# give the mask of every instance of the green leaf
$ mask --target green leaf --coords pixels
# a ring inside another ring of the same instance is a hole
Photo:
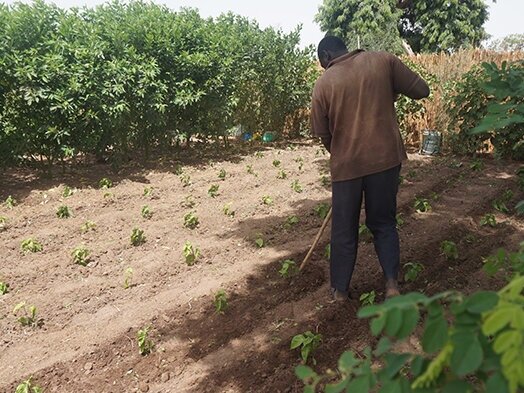
[[[413,331],[416,327],[418,323],[420,316],[418,308],[414,306],[407,309],[403,310],[402,315],[402,324],[397,334],[397,338],[402,339],[407,338]]]
[[[488,317],[484,322],[482,328],[483,333],[488,336],[494,335],[502,329],[512,321],[513,317],[513,310],[509,306],[504,308],[499,308]]]
[[[303,335],[297,335],[292,338],[290,349],[295,349],[299,347],[304,342],[304,338]]]
[[[471,334],[471,332],[467,332],[463,333],[457,333],[452,336],[452,341],[454,346],[450,364],[455,374],[459,376],[463,376],[472,372],[473,372],[479,368],[483,360],[483,351],[479,341],[476,335]]]
[[[377,345],[377,347],[375,351],[375,355],[379,357],[381,356],[390,350],[392,346],[392,344],[391,340],[387,337],[382,337],[379,341]]]
[[[411,373],[416,377],[417,377],[422,373],[425,361],[424,357],[417,355],[411,363]]]
[[[450,382],[445,385],[442,391],[442,393],[469,393],[473,392],[471,387],[467,382],[463,381],[456,380]]]
[[[425,352],[430,353],[434,353],[438,351],[443,348],[446,343],[448,339],[448,326],[446,321],[441,314],[439,317],[433,318],[428,319],[426,323],[422,340],[422,345]]]
[[[387,316],[385,328],[385,332],[390,336],[395,336],[396,334],[399,330],[401,326],[402,322],[402,313],[400,309],[398,308],[394,308],[390,310],[389,310],[387,314]]]
[[[385,357],[386,364],[385,371],[389,379],[391,379],[397,375],[397,374],[411,356],[410,354],[398,354],[388,353]]]
[[[516,330],[510,330],[502,333],[497,337],[493,345],[493,349],[496,353],[501,354],[514,345],[520,345],[523,341],[523,337],[521,332]]]
[[[295,373],[298,378],[302,380],[303,380],[314,377],[317,375],[310,367],[303,365],[298,365],[295,369]]]
[[[487,380],[485,393],[509,393],[508,385],[507,381],[504,377],[501,372],[498,372],[494,374]]]
[[[368,318],[377,314],[381,311],[382,307],[383,306],[377,305],[368,305],[370,306],[366,306],[359,310],[357,314],[358,318]]]
[[[402,393],[402,386],[400,381],[399,380],[396,380],[392,381],[388,381],[384,383],[382,387],[379,391],[379,393]]]
[[[373,336],[378,336],[382,331],[385,325],[387,314],[383,313],[376,317],[371,321],[370,325],[371,329],[371,332]]]
[[[477,314],[481,314],[491,309],[497,305],[499,298],[497,292],[486,291],[482,291],[474,294],[468,298],[465,302],[466,309],[471,313]]]
[[[370,389],[370,380],[369,376],[364,374],[352,380],[348,386],[347,387],[346,392],[357,393],[368,393]]]
[[[360,362],[360,360],[356,359],[353,353],[354,352],[347,351],[343,353],[339,359],[338,363],[338,367],[341,372],[350,373],[351,369],[358,365]]]
[[[347,386],[349,382],[349,380],[343,380],[338,383],[334,384],[330,384],[326,385],[325,389],[325,393],[339,393],[343,391]]]

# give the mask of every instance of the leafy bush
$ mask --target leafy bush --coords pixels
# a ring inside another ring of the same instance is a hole
[[[190,212],[184,215],[184,227],[191,229],[195,229],[199,224],[199,220],[195,213],[194,212]]]
[[[15,391],[15,393],[42,393],[43,389],[37,385],[33,384],[32,379],[32,377],[29,378],[18,385]]]
[[[290,349],[295,349],[300,348],[300,352],[302,360],[304,364],[308,361],[310,355],[318,348],[322,341],[322,336],[319,334],[313,334],[310,330],[303,333],[293,337],[291,342]],[[313,357],[313,363],[316,364],[316,362]]]
[[[78,264],[82,266],[87,266],[87,265],[89,261],[89,251],[86,247],[82,246],[79,246],[74,249],[71,254],[73,259],[73,263]]]
[[[149,337],[149,333],[150,327],[143,327],[145,328],[139,330],[137,333],[137,337],[139,353],[140,355],[145,356],[151,353],[155,346],[153,342]]]
[[[138,228],[134,228],[131,234],[130,241],[133,246],[138,246],[143,244],[146,240],[144,233],[144,231]]]
[[[21,242],[21,250],[25,253],[31,252],[32,253],[40,252],[44,249],[43,248],[42,244],[38,241],[32,238],[29,238]]]
[[[185,261],[188,266],[193,266],[196,262],[200,255],[200,250],[198,247],[194,247],[189,241],[186,241],[183,248],[183,254]]]

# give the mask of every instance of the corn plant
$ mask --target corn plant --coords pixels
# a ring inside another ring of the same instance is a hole
[[[296,215],[293,215],[288,217],[287,216],[286,220],[284,224],[284,228],[288,230],[290,229],[299,223],[300,220],[299,219]]]
[[[191,229],[195,229],[199,224],[199,220],[195,213],[194,212],[190,212],[184,215],[184,227]]]
[[[302,187],[299,182],[298,180],[294,180],[291,185],[292,190],[296,192],[297,193],[302,193],[303,191]]]
[[[9,292],[9,284],[4,282],[0,282],[0,295],[4,295]]]
[[[142,245],[146,242],[146,238],[144,234],[144,231],[138,228],[133,228],[130,238],[131,245],[136,246]]]
[[[261,233],[256,234],[255,243],[258,248],[263,248],[265,246],[265,242]]]
[[[188,241],[186,241],[183,248],[183,253],[182,253],[186,263],[189,266],[193,266],[196,262],[200,256],[200,252],[199,248],[195,247]]]
[[[405,273],[404,275],[404,279],[406,282],[410,282],[416,281],[417,278],[422,271],[423,271],[424,267],[422,264],[415,262],[409,262],[407,263],[403,264]]]
[[[65,185],[62,192],[62,196],[65,198],[72,196],[74,192],[70,187],[66,185],[66,187]]]
[[[15,391],[15,393],[42,393],[43,389],[37,385],[33,384],[32,381],[32,377],[29,378],[18,385]]]
[[[87,220],[81,227],[81,232],[83,233],[87,233],[87,232],[96,230],[96,223],[90,220]]]
[[[298,272],[298,267],[295,261],[290,259],[285,259],[287,260],[282,261],[281,270],[280,268],[279,273],[282,277],[287,278],[297,274]]]
[[[225,204],[222,210],[225,215],[229,217],[233,217],[235,216],[235,212],[232,208],[231,203]]]
[[[322,335],[318,334],[313,334],[310,330],[303,333],[294,336],[291,341],[290,349],[300,349],[300,353],[301,357],[303,363],[306,364],[310,356],[314,355],[313,354],[320,345],[322,341]],[[313,364],[316,364],[316,360],[312,357]]]
[[[138,330],[137,335],[139,354],[143,356],[145,356],[151,353],[154,348],[154,344],[153,342],[149,337],[149,333],[150,327],[147,326],[142,329]]]
[[[420,198],[418,196],[415,200],[414,206],[417,213],[423,213],[430,212],[432,209],[431,205],[428,199],[424,198]]]
[[[131,267],[128,267],[124,272],[124,281],[123,285],[124,289],[128,289],[129,288],[133,285],[132,282],[134,271]]]
[[[151,219],[153,215],[153,211],[151,209],[148,205],[146,205],[142,207],[141,212],[141,216],[146,219]]]
[[[458,252],[457,245],[452,241],[451,241],[446,240],[441,243],[441,251],[444,256],[449,260],[454,260],[458,259]]]
[[[287,174],[284,170],[280,169],[277,175],[277,179],[278,179],[282,180],[287,179]]]
[[[56,212],[57,217],[62,219],[69,218],[71,217],[71,213],[68,207],[68,206],[63,205],[58,208]]]
[[[17,203],[16,199],[14,199],[10,194],[6,199],[4,203],[4,204],[8,209],[12,209]]]
[[[275,168],[279,168],[281,164],[281,161],[276,159],[274,160],[273,160],[272,164]]]
[[[371,305],[372,305],[375,303],[376,297],[376,293],[373,289],[372,291],[361,294],[361,295],[359,298],[360,301],[362,306]]]
[[[225,169],[221,169],[219,172],[218,177],[221,180],[225,180],[227,175],[227,173]]]
[[[485,226],[496,227],[497,224],[495,215],[493,214],[486,214],[481,218],[480,223],[481,226]]]
[[[217,197],[219,195],[218,191],[219,189],[219,185],[211,185],[208,191],[208,195],[213,198]]]
[[[42,244],[36,240],[32,238],[29,238],[21,242],[21,250],[25,253],[31,252],[32,253],[40,252],[44,249],[43,248]]]
[[[99,188],[102,189],[108,189],[113,187],[113,182],[108,178],[102,178],[99,182]]]
[[[179,177],[180,180],[183,186],[183,187],[187,187],[191,185],[192,184],[190,175],[186,173],[182,173]]]
[[[314,207],[314,211],[319,218],[324,219],[325,219],[330,209],[330,208],[329,204],[325,203],[321,203]]]
[[[271,197],[267,195],[266,195],[262,197],[262,203],[265,205],[272,205],[274,201],[273,201],[272,197]]]
[[[73,263],[76,264],[86,267],[89,261],[89,251],[86,247],[82,246],[77,246],[71,253],[71,255],[73,259]]]
[[[228,308],[228,305],[227,296],[224,290],[220,289],[215,293],[213,303],[215,307],[215,312],[219,314],[224,314],[226,309]]]
[[[37,317],[37,308],[33,305],[27,306],[25,301],[19,303],[14,307],[13,312],[14,315],[17,316],[22,313],[23,315],[19,316],[17,320],[23,326],[33,327],[37,327],[40,323]]]

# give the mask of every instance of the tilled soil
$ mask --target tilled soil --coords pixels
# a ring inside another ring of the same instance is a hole
[[[161,160],[148,167],[129,167],[115,174],[105,165],[76,166],[51,179],[39,178],[35,171],[17,169],[0,174],[0,197],[4,200],[11,194],[18,202],[12,210],[1,206],[0,215],[7,218],[6,228],[0,234],[0,281],[9,283],[11,291],[0,297],[0,391],[12,393],[19,382],[30,377],[47,392],[301,392],[303,387],[294,375],[294,368],[299,362],[298,353],[289,349],[290,338],[307,330],[322,333],[323,341],[315,355],[318,370],[334,369],[339,355],[348,348],[358,352],[376,342],[369,332],[367,321],[356,319],[360,294],[375,290],[382,301],[382,274],[371,242],[360,242],[358,263],[351,285],[354,300],[344,305],[330,303],[328,265],[324,252],[330,235],[328,230],[302,274],[286,280],[277,273],[283,260],[292,259],[300,264],[322,222],[313,209],[320,203],[330,203],[330,190],[320,179],[327,174],[328,156],[316,146],[307,143],[277,147],[235,148],[227,153],[187,151],[174,160]],[[430,294],[453,288],[468,293],[481,288],[498,289],[504,282],[482,273],[482,259],[500,247],[515,249],[524,235],[522,219],[495,211],[491,204],[508,189],[515,193],[509,207],[522,198],[515,177],[518,164],[485,159],[482,171],[472,171],[468,159],[423,157],[413,153],[403,166],[398,209],[404,222],[400,229],[402,262],[420,262],[425,268],[415,282],[401,284],[402,292],[419,291]],[[21,327],[12,311],[15,305],[23,301],[36,306],[41,327]],[[156,348],[149,356],[138,355],[136,331],[148,325]],[[185,264],[182,252],[186,240],[201,249],[201,255],[194,267]],[[89,264],[85,267],[72,263],[71,251],[81,244],[90,250]],[[440,253],[440,243],[450,239],[458,245],[459,258],[450,262]],[[218,289],[225,289],[229,306],[224,314],[216,314],[212,300]],[[30,237],[42,242],[43,252],[23,254],[20,249],[21,242]],[[417,214],[413,206],[415,197],[429,198],[433,211]],[[130,244],[131,230],[136,227],[144,230],[146,242],[138,247]],[[185,213],[194,212],[200,220],[197,229],[183,227]],[[478,222],[487,213],[494,213],[498,223],[496,228],[482,227]],[[58,206],[68,205],[73,215],[65,220],[55,216]],[[98,180],[108,176],[115,186],[107,190],[98,189]],[[154,213],[150,220],[140,216],[143,205],[148,205]],[[83,233],[81,227],[88,219],[96,223],[96,229]],[[125,270],[133,268],[130,288],[124,288]],[[76,191],[67,199],[61,195],[66,184]],[[298,216],[299,224],[285,226],[287,217]],[[222,212],[226,203],[236,213],[231,218]],[[297,179],[304,191],[298,193],[290,185]],[[207,192],[216,183],[219,195],[213,198]],[[191,184],[184,187],[180,177],[189,174]],[[217,177],[221,168],[228,173],[223,181]],[[277,179],[280,168],[286,172],[287,179]],[[272,205],[262,203],[264,195],[272,197]],[[255,244],[257,237],[265,240],[262,249]],[[154,189],[152,195],[143,195],[146,187]]]

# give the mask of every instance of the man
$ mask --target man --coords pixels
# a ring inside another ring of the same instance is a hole
[[[332,222],[330,271],[332,292],[335,300],[347,300],[349,296],[349,287],[357,255],[360,210],[363,196],[365,201],[366,225],[373,234],[374,244],[386,281],[386,297],[391,297],[399,294],[397,279],[400,261],[400,251],[396,220],[398,182],[401,162],[407,158],[404,145],[400,135],[395,111],[394,102],[399,93],[414,99],[420,99],[429,96],[429,88],[425,81],[412,71],[395,56],[385,52],[368,52],[361,50],[348,51],[343,41],[337,37],[327,36],[319,43],[318,54],[321,65],[325,71],[315,84],[312,99],[311,123],[313,135],[321,138],[322,142],[331,155],[330,162],[332,181]]]

